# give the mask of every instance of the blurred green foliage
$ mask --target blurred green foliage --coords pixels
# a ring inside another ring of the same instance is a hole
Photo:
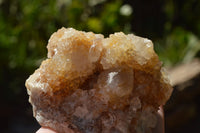
[[[172,32],[164,38],[155,42],[156,46],[157,47],[155,47],[161,60],[164,61],[165,65],[166,66],[170,66],[175,65],[178,63],[185,63],[192,60],[192,59],[196,57],[197,54],[200,50],[200,41],[198,37],[196,35],[189,31],[187,31],[180,27],[176,27],[176,28],[172,30]]]
[[[164,26],[163,37],[156,40],[155,41],[156,46],[155,48],[159,55],[159,56],[166,66],[172,66],[182,62],[187,62],[198,56],[199,58],[200,44],[200,14],[199,16],[200,10],[200,1],[196,0],[176,0],[178,1],[170,0],[166,0],[164,6],[164,11],[166,18]]]
[[[118,31],[122,31],[126,33],[134,32],[137,36],[137,32],[132,31],[133,27],[138,27],[138,25],[132,25],[134,21],[141,18],[136,18],[136,14],[140,14],[135,9],[134,1],[110,0],[56,0],[58,1],[50,0],[46,1],[38,0],[30,1],[32,0],[0,0],[0,62],[1,60],[0,69],[0,87],[4,89],[6,95],[3,97],[8,100],[13,100],[13,95],[15,96],[19,94],[24,86],[25,79],[40,65],[41,61],[45,58],[47,53],[46,46],[50,35],[58,29],[62,27],[72,27],[79,30],[92,31],[99,33],[103,33],[106,37],[111,33]],[[147,20],[139,25],[150,25],[153,19],[155,21],[163,21],[164,25],[158,26],[162,28],[162,33],[155,33],[155,28],[157,27],[150,28],[149,37],[154,34],[153,38],[148,38],[153,40],[155,45],[155,49],[166,66],[171,66],[177,64],[177,63],[189,61],[195,57],[199,56],[200,46],[200,39],[199,41],[200,33],[200,2],[197,0],[166,0],[159,6],[162,7],[160,11],[164,19],[160,20],[160,18],[152,19],[150,24]],[[135,5],[139,8],[143,9],[143,4]],[[145,31],[143,35],[147,35]],[[145,15],[141,17],[146,17]]]

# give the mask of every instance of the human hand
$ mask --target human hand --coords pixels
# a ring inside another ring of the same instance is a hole
[[[159,109],[157,115],[157,125],[155,129],[153,129],[153,133],[164,133],[164,112],[162,107],[159,107]],[[57,132],[51,129],[44,127],[40,128],[36,133],[57,133]]]
[[[159,107],[159,109],[157,113],[157,124],[155,128],[153,129],[153,133],[164,133],[165,132],[164,127],[164,112],[163,107]]]
[[[43,127],[39,129],[36,133],[57,133],[57,132],[53,130],[46,127]]]

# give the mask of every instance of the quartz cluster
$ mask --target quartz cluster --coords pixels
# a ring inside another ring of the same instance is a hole
[[[55,130],[59,133],[141,133],[150,133],[156,124],[156,113],[160,105],[164,105],[171,95],[172,88],[164,71],[156,53],[154,51],[152,42],[148,39],[136,36],[132,34],[125,35],[124,33],[120,32],[112,34],[107,38],[100,34],[96,34],[89,32],[78,31],[72,28],[61,28],[50,37],[48,44],[48,57],[34,73],[26,81],[26,85],[29,96],[29,101],[33,107],[33,114],[41,126],[49,127]]]

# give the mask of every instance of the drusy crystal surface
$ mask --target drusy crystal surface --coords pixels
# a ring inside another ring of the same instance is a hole
[[[171,95],[172,90],[165,73],[162,68],[162,64],[154,51],[152,42],[148,39],[136,36],[132,34],[125,35],[124,33],[120,32],[112,34],[107,38],[100,34],[96,34],[89,32],[78,31],[72,28],[61,28],[50,37],[47,47],[48,49],[48,58],[42,62],[41,66],[26,80],[26,85],[29,96],[29,100],[33,107],[34,116],[41,126],[49,127],[55,130],[59,133],[133,133],[147,133],[152,131],[150,130],[156,126],[156,113],[160,105],[164,105]]]

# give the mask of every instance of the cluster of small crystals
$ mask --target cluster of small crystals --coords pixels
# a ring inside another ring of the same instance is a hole
[[[36,119],[42,126],[49,127],[55,130],[59,133],[131,133],[144,133],[151,132],[151,129],[155,127],[156,123],[156,118],[155,114],[159,106],[165,104],[171,94],[172,90],[165,73],[161,67],[161,63],[158,58],[153,49],[153,45],[151,41],[145,38],[138,37],[131,34],[127,35],[121,32],[113,34],[108,38],[104,38],[103,35],[86,32],[78,31],[72,28],[62,28],[52,35],[47,46],[48,50],[48,59],[42,62],[40,68],[36,70],[34,74],[29,77],[26,82],[27,91],[30,96],[29,100],[33,107],[33,112]]]

